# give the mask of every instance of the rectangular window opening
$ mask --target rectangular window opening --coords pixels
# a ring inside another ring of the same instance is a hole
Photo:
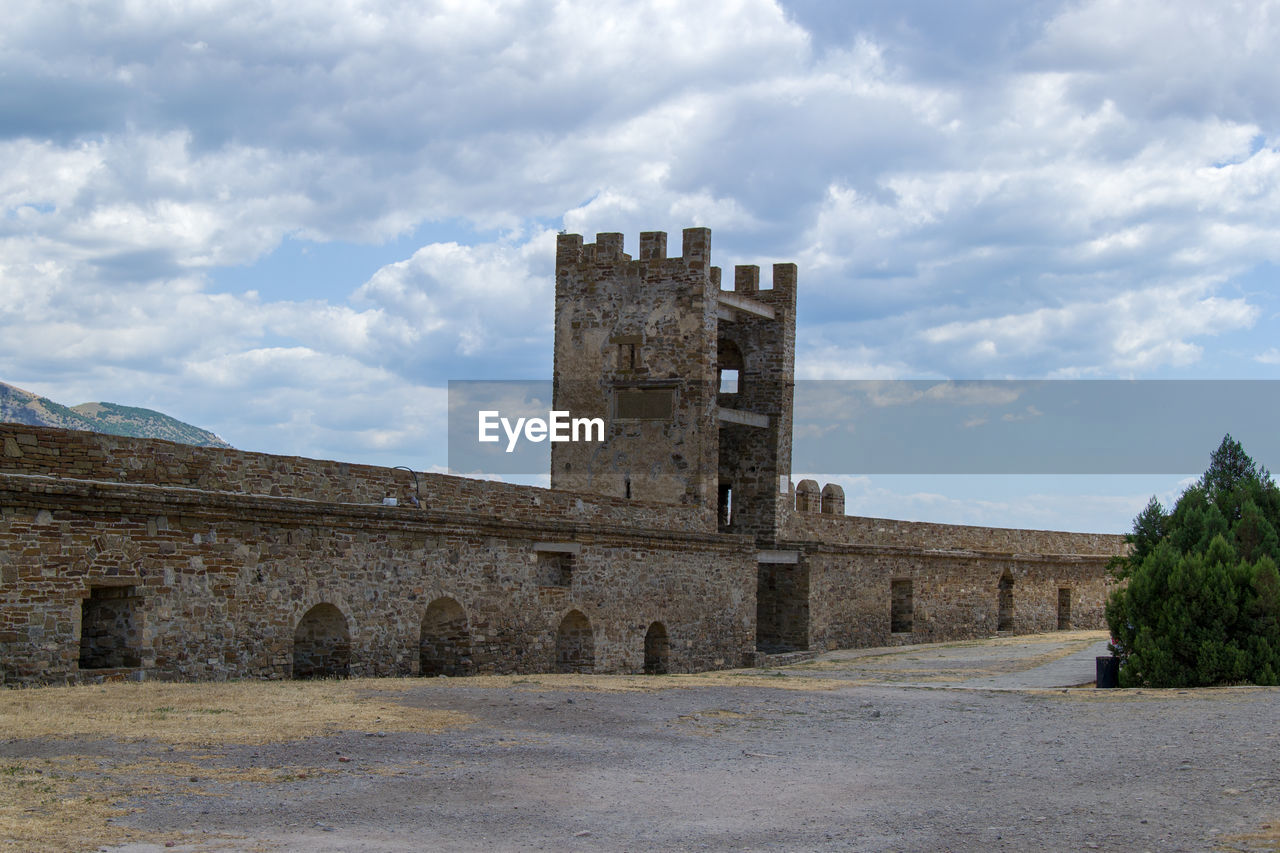
[[[728,394],[737,394],[739,385],[739,371],[736,369],[721,369],[719,372],[719,393]]]

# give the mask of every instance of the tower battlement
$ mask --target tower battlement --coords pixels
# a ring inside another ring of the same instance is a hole
[[[638,280],[650,281],[665,274],[693,274],[692,283],[702,284],[702,273],[714,292],[725,290],[771,303],[782,302],[794,307],[798,272],[795,263],[774,263],[771,287],[761,288],[760,266],[747,264],[735,265],[732,287],[724,288],[722,267],[711,265],[711,229],[698,227],[683,229],[681,255],[668,256],[668,233],[663,231],[640,232],[638,255],[634,257],[625,251],[625,236],[617,232],[600,232],[593,243],[586,243],[580,234],[560,233],[557,239],[556,265],[557,277],[572,270],[591,270],[598,274],[605,267],[615,267],[615,273],[634,277]]]
[[[670,258],[667,253],[667,233],[662,231],[641,232],[638,257],[634,258],[625,251],[624,235],[616,232],[599,232],[594,243],[584,243],[582,235],[562,233],[557,238],[556,266],[557,274],[564,270],[587,267],[596,268],[608,265],[623,267],[642,276],[665,270],[683,270],[708,276],[710,256],[710,228],[688,228],[683,230],[681,255]]]

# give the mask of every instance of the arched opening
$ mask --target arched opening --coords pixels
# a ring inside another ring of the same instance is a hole
[[[1014,601],[1013,597],[1014,581],[1009,571],[1005,570],[999,581],[998,606],[998,631],[1012,631],[1014,627],[1013,609]]]
[[[564,617],[557,632],[556,645],[556,671],[564,673],[589,673],[594,671],[594,640],[590,623],[584,613],[574,609]]]
[[[669,672],[669,638],[664,625],[660,622],[654,622],[649,626],[644,641],[644,666],[643,670],[645,674],[665,674]]]
[[[426,610],[421,626],[419,649],[420,676],[463,676],[471,673],[470,641],[465,612],[460,604],[452,598],[444,597],[433,600]]]
[[[294,634],[293,663],[293,677],[297,679],[332,677],[345,677],[349,675],[351,642],[346,618],[336,606],[326,603],[314,605],[300,620]]]

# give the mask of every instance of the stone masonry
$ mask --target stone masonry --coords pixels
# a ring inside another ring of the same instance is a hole
[[[1123,537],[913,523],[846,516],[839,486],[789,480],[797,276],[794,264],[773,265],[771,287],[762,287],[758,267],[737,266],[730,291],[710,262],[710,230],[685,230],[681,255],[667,258],[665,233],[642,233],[638,259],[625,254],[622,235],[560,235],[556,260],[555,408],[607,420],[604,443],[553,444],[551,490],[392,469],[8,424],[0,425],[0,675],[6,683],[60,682],[115,677],[185,679],[531,672],[675,672],[749,665],[765,652],[926,641],[1101,625],[1108,558],[1123,549]]]

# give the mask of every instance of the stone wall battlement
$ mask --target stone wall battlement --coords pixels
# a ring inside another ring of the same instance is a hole
[[[783,538],[837,544],[879,545],[923,549],[963,550],[978,553],[1004,554],[1081,555],[1108,558],[1123,551],[1126,542],[1123,535],[990,527],[907,521],[880,518],[829,514],[824,512],[795,510],[784,513]]]
[[[252,518],[264,523],[315,524],[336,528],[447,532],[463,530],[505,536],[513,535],[579,542],[631,542],[639,535],[677,545],[681,543],[716,549],[743,550],[741,538],[690,528],[649,527],[642,524],[613,524],[567,516],[562,518],[502,516],[453,510],[325,502],[311,499],[204,491],[189,488],[0,473],[0,506],[23,506],[52,513],[64,510],[70,505],[109,513],[176,514],[189,517]]]
[[[71,479],[184,487],[201,491],[294,498],[338,504],[382,505],[386,498],[394,498],[402,511],[420,497],[421,508],[538,521],[565,519],[579,522],[669,528],[706,528],[709,512],[696,507],[620,499],[594,494],[581,494],[418,471],[416,491],[413,473],[398,469],[217,448],[196,447],[159,440],[133,438],[13,424],[0,424],[0,473],[49,475]]]

